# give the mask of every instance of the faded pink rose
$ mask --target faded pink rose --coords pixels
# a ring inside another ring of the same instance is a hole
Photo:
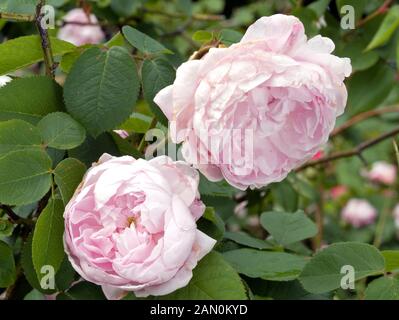
[[[330,189],[331,198],[335,200],[341,197],[347,193],[348,191],[347,187],[343,185],[339,185],[334,187]]]
[[[11,80],[13,79],[8,76],[0,76],[0,88],[4,86],[11,81],[13,81]]]
[[[218,181],[224,178],[232,185],[240,189],[260,187],[283,180],[290,171],[307,161],[326,143],[338,116],[343,113],[347,99],[347,92],[343,81],[351,72],[350,59],[337,57],[331,54],[335,45],[330,39],[319,36],[307,40],[302,22],[294,16],[278,14],[268,17],[263,17],[250,26],[241,41],[227,48],[213,48],[200,60],[187,61],[178,68],[174,84],[161,90],[154,99],[171,122],[170,131],[172,141],[176,143],[183,142],[182,152],[185,159],[196,167],[211,181]]]
[[[373,163],[371,170],[367,173],[367,177],[372,181],[382,183],[387,185],[391,185],[395,183],[397,175],[397,170],[395,166],[384,161],[380,161]]]
[[[199,179],[198,173],[184,162],[173,162],[170,158],[163,156],[148,161],[141,159],[137,160],[129,156],[115,157],[105,154],[100,159],[86,174],[81,184],[66,207],[64,215],[65,221],[65,232],[64,236],[65,248],[71,263],[77,272],[86,280],[101,285],[108,299],[119,299],[128,291],[133,291],[137,297],[167,294],[187,285],[192,276],[192,271],[200,259],[211,251],[216,241],[197,229],[196,222],[203,214],[205,206],[199,199],[198,187]]]
[[[58,35],[59,39],[70,42],[77,46],[81,46],[87,44],[97,44],[101,42],[105,39],[105,35],[100,26],[96,25],[79,25],[78,23],[84,24],[87,23],[95,24],[99,22],[94,14],[87,15],[83,9],[76,8],[70,11],[64,16],[64,21],[71,22],[60,28]]]
[[[370,203],[365,200],[359,199],[350,199],[342,211],[341,214],[342,219],[346,222],[357,228],[373,224],[377,216],[377,211]]]

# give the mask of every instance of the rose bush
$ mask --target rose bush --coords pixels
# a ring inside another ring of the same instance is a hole
[[[399,7],[395,1],[293,0],[244,1],[84,0],[0,0],[0,300],[99,300],[112,299],[135,300],[126,303],[131,313],[138,318],[143,305],[162,307],[160,300],[266,300],[295,299],[341,300],[398,299],[399,239],[398,179],[399,145],[398,27]]]

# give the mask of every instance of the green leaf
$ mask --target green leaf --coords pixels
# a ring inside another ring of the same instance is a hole
[[[0,11],[11,13],[19,13],[32,14],[35,12],[35,8],[37,1],[38,0],[0,0]]]
[[[80,183],[86,171],[86,167],[83,163],[76,159],[72,158],[67,158],[60,162],[54,170],[54,174],[55,182],[60,190],[61,195],[65,206],[69,201],[73,195],[76,189]]]
[[[281,182],[275,183],[270,186],[272,195],[276,205],[284,211],[293,212],[297,210],[298,206],[298,194],[288,180],[284,180]]]
[[[207,207],[203,215],[199,221],[198,222],[198,228],[212,238],[216,239],[217,240],[221,240],[223,237],[225,230],[225,226],[224,222],[215,211],[213,207]]]
[[[380,26],[377,32],[367,47],[366,51],[372,50],[385,44],[390,40],[395,31],[399,26],[399,5],[394,5],[396,6],[391,7],[388,12]]]
[[[355,73],[347,82],[348,94],[348,101],[345,114],[347,118],[359,113],[370,110],[375,108],[384,101],[394,85],[394,70],[384,63],[380,62],[374,66],[364,71]],[[372,90],[365,90],[365,79],[367,79],[367,87],[374,89]]]
[[[300,210],[294,213],[274,212],[266,212],[261,215],[261,224],[273,237],[276,241],[284,246],[315,236],[318,231],[317,226],[305,215],[303,211]]]
[[[8,120],[17,118],[35,124],[44,116],[49,113],[62,110],[63,108],[62,88],[55,82],[50,77],[38,76],[36,77],[32,77],[17,79],[15,79],[5,86],[0,89],[0,121]]]
[[[215,182],[211,182],[205,178],[202,174],[200,177],[199,190],[201,195],[204,195],[218,197],[226,197],[230,198],[234,196],[234,195],[237,191],[234,187],[230,186],[226,181]]]
[[[140,87],[136,66],[128,52],[125,48],[119,47],[113,47],[105,52],[97,48],[90,48],[81,55],[72,68],[64,86],[64,95],[67,111],[77,120],[82,123],[91,135],[95,137],[105,131],[112,129],[123,122],[131,114],[136,103]]]
[[[131,114],[131,115],[120,127],[121,130],[131,131],[137,133],[146,133],[148,130],[152,121],[152,117],[135,112]]]
[[[154,39],[132,27],[128,26],[124,26],[122,29],[122,32],[128,42],[134,47],[145,54],[155,54],[168,53],[172,53],[171,51]]]
[[[11,285],[15,282],[16,278],[16,271],[12,248],[4,242],[0,240],[0,287],[3,288],[7,287]]]
[[[220,39],[224,44],[229,46],[235,43],[241,42],[240,41],[243,36],[243,34],[235,30],[229,29],[222,29],[220,33]]]
[[[305,258],[296,255],[280,252],[275,252],[263,251],[252,249],[239,249],[237,250],[228,251],[223,254],[225,259],[240,273],[252,278],[261,278],[266,280],[279,281],[286,281],[295,279],[298,277],[306,263]]]
[[[399,280],[394,278],[388,277],[380,277],[380,278],[373,280],[368,286],[365,292],[365,300],[399,300]]]
[[[65,73],[69,73],[71,69],[74,64],[78,59],[83,52],[92,47],[92,45],[85,45],[75,49],[75,50],[66,54],[62,56],[60,63],[60,67],[63,72]]]
[[[74,281],[75,279],[75,271],[68,259],[67,255],[64,255],[64,258],[58,271],[55,278],[55,282],[57,290],[58,291],[64,291],[68,289]]]
[[[193,34],[192,39],[199,42],[208,42],[212,40],[213,38],[213,33],[208,31],[202,30],[198,30]]]
[[[120,153],[116,144],[113,139],[111,134],[107,133],[103,133],[96,138],[95,139],[90,136],[87,136],[85,142],[78,147],[68,151],[69,156],[77,159],[84,163],[87,167],[91,167],[92,163],[97,161],[103,153],[108,153],[115,156],[119,156]]]
[[[73,66],[65,83],[64,92],[65,103],[68,111],[77,120],[82,123],[93,137],[97,137],[100,133],[112,129],[124,121],[131,114],[136,103],[140,85],[135,65],[127,50],[121,47],[113,47],[105,52],[97,48],[93,48],[89,49],[82,54]]]
[[[158,121],[167,126],[168,125],[168,121],[166,117],[159,107],[155,103],[153,100],[155,96],[160,90],[173,83],[175,76],[175,70],[166,60],[162,59],[157,59],[153,60],[145,60],[142,67],[142,79],[144,96],[152,111],[156,116]]]
[[[39,121],[38,125],[37,125],[41,133],[44,142],[47,146],[58,149],[65,150],[74,148],[82,144],[85,139],[85,129],[69,115],[65,113],[60,112],[57,112],[49,114]]]
[[[223,235],[225,239],[231,240],[239,244],[249,247],[259,249],[269,249],[273,247],[273,246],[264,240],[252,237],[246,233],[242,232],[227,232]]]
[[[44,150],[20,150],[8,154],[0,159],[0,202],[9,205],[20,205],[29,204],[39,200],[46,194],[50,187],[51,183],[51,160]]]
[[[89,282],[84,281],[76,284],[67,291],[65,296],[57,297],[57,300],[61,300],[65,299],[70,300],[106,300],[105,296],[104,295],[100,286],[94,284]]]
[[[348,5],[354,8],[355,18],[356,22],[357,21],[361,18],[366,7],[368,2],[368,0],[337,0],[337,6],[339,11],[341,12],[341,8],[345,5]],[[344,15],[348,13],[344,11],[341,15]]]
[[[308,8],[312,9],[317,15],[319,17],[323,16],[330,2],[330,0],[318,0],[308,5]]]
[[[30,36],[25,36],[3,42],[0,46],[0,76],[28,66],[43,60],[43,54],[40,37],[36,35],[32,35]],[[52,37],[50,40],[51,41],[52,51],[54,56],[59,56],[74,51],[76,47],[72,44]]]
[[[383,250],[385,251],[381,251],[381,253],[383,256],[385,260],[385,271],[388,272],[395,272],[399,271],[399,251],[397,250]]]
[[[112,10],[120,16],[125,17],[129,17],[133,15],[140,7],[142,4],[143,0],[111,0],[111,6]]]
[[[199,262],[198,266],[193,270],[193,277],[187,286],[168,295],[160,297],[160,299],[167,300],[247,300],[246,290],[242,281],[234,269],[224,260],[222,255],[216,252],[211,252]]]
[[[0,238],[4,237],[8,237],[12,235],[14,228],[14,224],[7,219],[6,217],[2,217],[1,219],[0,217]]]
[[[300,280],[305,289],[312,293],[324,293],[339,288],[342,280],[346,273],[341,271],[343,266],[350,266],[354,268],[355,274],[355,281],[371,275],[376,275],[384,272],[384,258],[376,248],[368,244],[352,242],[346,242],[344,243],[337,243],[333,244],[319,252],[308,262],[300,276]]]
[[[33,264],[32,255],[32,245],[33,233],[30,233],[24,245],[23,246],[21,254],[21,265],[26,279],[33,288],[43,293],[47,294],[51,294],[55,292],[55,290],[46,290],[41,287]]]
[[[35,149],[39,149],[41,146],[41,140],[40,133],[37,128],[30,124],[24,121],[15,119],[15,120],[0,122],[0,158],[8,154],[8,153],[20,150]]]
[[[39,291],[35,289],[34,289],[29,292],[29,293],[25,295],[24,300],[46,300],[44,294]]]
[[[48,265],[53,267],[56,274],[63,260],[64,256],[63,236],[64,228],[64,222],[63,218],[64,206],[62,200],[58,199],[50,199],[48,204],[40,215],[35,227],[32,244],[32,258],[34,266],[39,282],[43,275],[41,272],[42,267]]]

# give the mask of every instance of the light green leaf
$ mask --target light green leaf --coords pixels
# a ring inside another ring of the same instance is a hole
[[[38,77],[32,77],[17,79],[15,79],[4,87],[0,88],[0,121],[15,119],[20,119],[35,124],[45,115],[52,112],[60,111],[64,108],[62,94],[62,88],[49,77],[40,76]]]
[[[225,239],[231,240],[239,244],[249,247],[259,249],[269,249],[273,247],[273,246],[264,240],[252,237],[246,233],[242,232],[227,232],[223,235]]]
[[[80,183],[86,171],[86,167],[83,163],[76,159],[72,158],[67,158],[58,164],[54,171],[55,181],[60,191],[65,206],[73,195],[76,189]]]
[[[273,237],[276,241],[284,246],[315,236],[317,234],[318,230],[315,224],[305,215],[303,211],[300,210],[294,213],[274,212],[266,212],[261,215],[261,224]]]
[[[383,256],[385,260],[385,271],[388,272],[395,272],[399,271],[399,250],[383,250],[385,251],[381,251],[381,253]]]
[[[104,131],[112,129],[123,122],[132,112],[138,96],[140,86],[138,77],[136,67],[127,50],[121,47],[113,47],[105,52],[97,48],[90,48],[81,55],[72,68],[64,86],[64,96],[67,109],[72,116],[85,126],[88,131],[95,137]]]
[[[171,51],[154,39],[134,28],[129,26],[125,26],[122,28],[122,32],[126,39],[129,43],[140,51],[146,54],[172,53]]]
[[[43,138],[44,143],[48,146],[53,148],[65,150],[74,148],[82,144],[85,139],[85,129],[76,121],[69,115],[65,113],[60,112],[57,112],[49,114],[39,121],[38,125],[37,125],[40,131]]]
[[[355,274],[354,273],[355,280],[359,280],[368,276],[380,274],[384,272],[384,258],[376,248],[368,244],[352,242],[338,243],[333,244],[319,252],[308,262],[300,276],[300,280],[305,289],[312,293],[324,293],[339,288],[341,284],[341,279],[346,273],[341,271],[343,266],[350,266],[354,268]]]
[[[12,249],[5,242],[1,241],[0,242],[0,287],[3,288],[7,287],[11,285],[15,282],[16,278],[16,271],[14,258]]]
[[[247,300],[246,290],[242,281],[234,269],[224,260],[222,255],[216,252],[212,252],[201,260],[193,272],[193,276],[189,284],[185,287],[165,296],[159,298],[163,300],[214,300]]]
[[[0,76],[28,66],[43,60],[43,54],[40,37],[36,35],[29,36],[25,36],[10,40],[7,41],[0,44]],[[54,56],[59,56],[74,51],[76,47],[72,44],[55,38],[50,38],[52,50]]]
[[[202,30],[198,30],[193,34],[192,39],[199,42],[208,42],[212,40],[213,38],[213,33],[208,31]]]
[[[396,6],[391,7],[388,12],[380,26],[377,32],[367,47],[366,51],[372,50],[385,44],[390,40],[395,31],[399,26],[399,5],[394,5]]]
[[[25,295],[24,300],[46,300],[46,298],[43,293],[35,289],[34,289],[29,292],[29,293]]]
[[[305,258],[296,255],[280,252],[275,252],[263,251],[252,249],[237,249],[239,250],[226,251],[223,255],[226,260],[240,273],[252,278],[261,278],[266,280],[279,281],[287,281],[295,279],[298,277],[306,263]]]
[[[148,130],[152,121],[152,117],[135,112],[131,114],[131,115],[120,127],[120,129],[137,133],[146,133]]]
[[[63,221],[64,206],[62,200],[58,199],[50,199],[48,204],[40,215],[35,227],[32,244],[32,257],[33,263],[39,282],[45,274],[41,273],[42,267],[48,265],[53,267],[56,274],[63,260],[64,256],[63,236],[64,228],[64,219]]]
[[[152,111],[160,122],[167,126],[168,122],[166,117],[159,107],[157,106],[153,100],[155,96],[160,90],[173,83],[175,76],[175,70],[166,60],[162,59],[157,59],[153,60],[148,60],[144,61],[142,69],[142,76],[143,88],[144,96]]]
[[[399,280],[394,278],[388,277],[380,277],[380,278],[373,280],[368,286],[365,292],[365,300],[399,300]]]
[[[112,10],[120,16],[125,17],[129,17],[131,16],[139,9],[143,2],[143,0],[111,0],[111,6]]]
[[[29,204],[39,200],[46,194],[50,187],[51,183],[51,168],[52,164],[51,160],[44,150],[20,150],[8,154],[0,159],[0,202],[5,204],[14,205],[20,205]]]
[[[27,122],[20,120],[15,119],[15,120],[0,122],[0,158],[6,155],[11,152],[20,150],[35,149],[40,149],[41,145],[41,139],[40,132],[34,126]]]

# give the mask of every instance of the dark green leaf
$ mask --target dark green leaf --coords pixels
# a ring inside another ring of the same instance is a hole
[[[136,29],[127,25],[122,28],[122,32],[126,39],[129,43],[140,51],[146,54],[153,54],[168,53],[172,52],[157,41]]]
[[[11,285],[15,282],[16,278],[16,271],[13,253],[12,249],[5,243],[6,242],[0,241],[0,287],[3,288],[7,287]]]

